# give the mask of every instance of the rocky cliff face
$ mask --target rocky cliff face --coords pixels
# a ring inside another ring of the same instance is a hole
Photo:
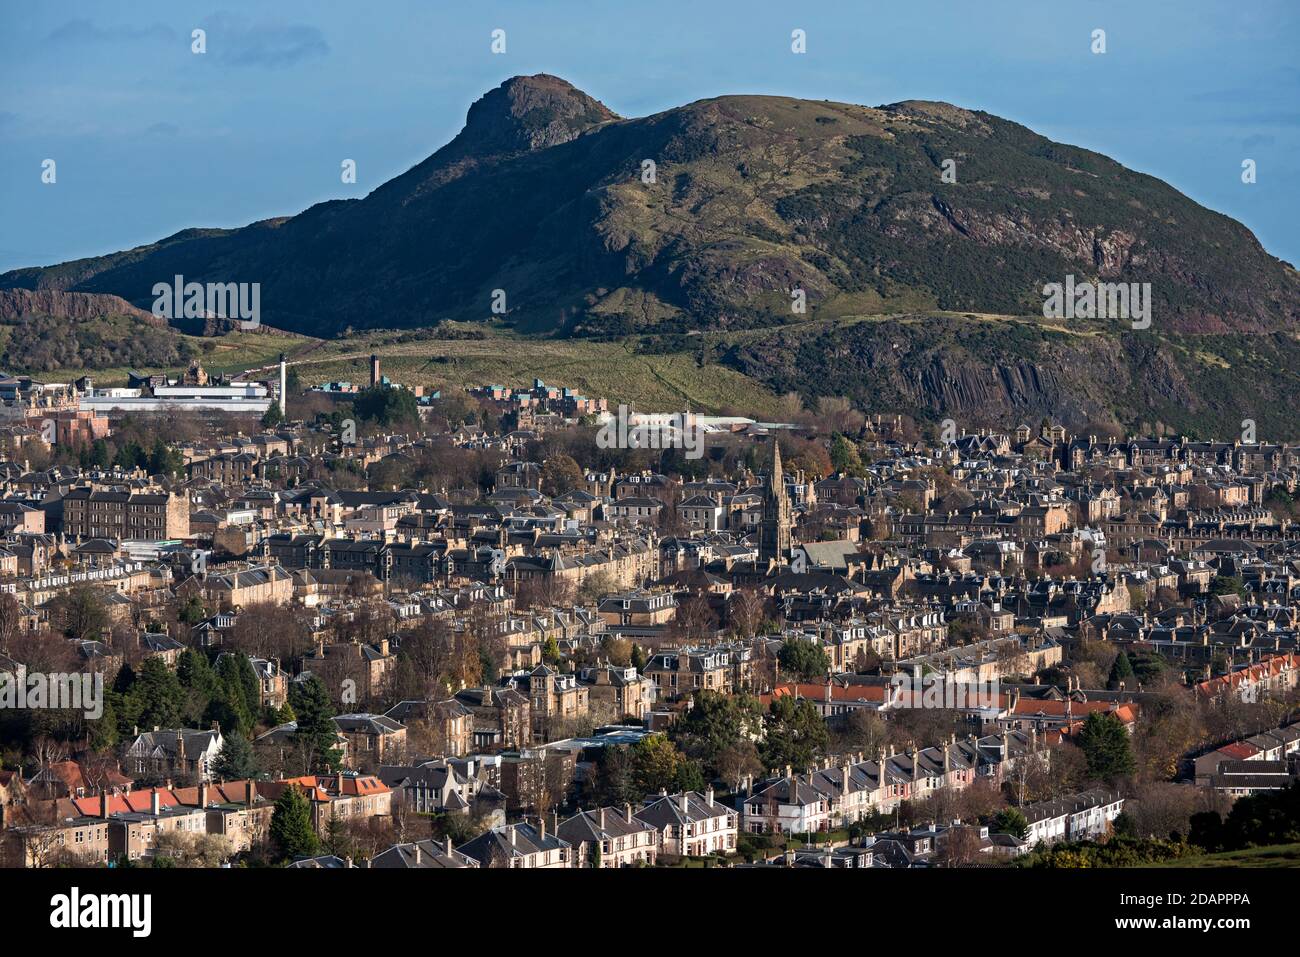
[[[91,319],[106,316],[126,316],[154,325],[166,325],[165,320],[156,319],[150,312],[136,307],[115,295],[66,292],[52,290],[0,289],[0,321],[11,322],[30,316],[54,316],[75,319]]]

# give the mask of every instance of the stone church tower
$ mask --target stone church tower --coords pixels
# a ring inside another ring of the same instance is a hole
[[[767,474],[763,497],[763,510],[760,534],[760,561],[774,559],[779,562],[785,562],[791,547],[791,534],[792,518],[791,506],[785,486],[778,441],[773,436],[771,462]]]

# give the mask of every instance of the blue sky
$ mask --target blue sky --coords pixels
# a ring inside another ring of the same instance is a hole
[[[128,4],[2,1],[0,21],[0,270],[98,254],[148,242],[189,226],[236,226],[269,216],[291,214],[323,199],[361,196],[431,153],[460,130],[468,104],[509,75],[546,72],[564,77],[623,115],[637,116],[724,93],[770,93],[875,105],[911,98],[943,100],[1010,118],[1054,139],[1106,153],[1128,166],[1161,177],[1199,202],[1243,221],[1273,254],[1300,264],[1300,4],[1290,0],[1127,0],[928,0],[835,2],[552,0],[494,3],[280,0],[259,3],[141,0]],[[1241,162],[1248,157],[1258,163],[1258,183],[1241,183]],[[191,30],[207,30],[208,53],[191,54]],[[340,162],[357,160],[357,184],[340,183]],[[790,53],[790,33],[806,30],[808,53]],[[507,53],[491,54],[490,33],[506,30]],[[1090,53],[1090,33],[1106,30],[1106,54]],[[41,183],[41,163],[56,160],[57,183]]]

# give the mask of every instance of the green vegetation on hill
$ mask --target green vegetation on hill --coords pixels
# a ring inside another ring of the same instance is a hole
[[[906,102],[878,108],[768,96],[724,96],[639,119],[622,119],[555,76],[515,77],[474,103],[461,134],[426,160],[359,200],[324,202],[299,214],[234,230],[187,230],[133,251],[0,275],[0,289],[114,294],[144,306],[153,283],[180,273],[196,281],[258,281],[264,325],[340,338],[340,348],[291,347],[305,377],[356,379],[351,329],[446,329],[446,335],[389,341],[381,351],[396,379],[432,385],[547,377],[597,395],[703,408],[771,408],[772,394],[847,395],[865,410],[1004,427],[1046,416],[1075,428],[1093,424],[1231,438],[1252,418],[1262,439],[1297,437],[1290,413],[1300,398],[1300,275],[1264,250],[1244,226],[1094,152],[1052,142],[1015,123],[940,103]],[[1082,281],[1151,283],[1152,326],[1137,333],[1122,319],[1042,320],[1042,286],[1071,275]],[[95,346],[41,362],[147,365],[147,358]],[[534,338],[530,343],[499,336],[476,343],[460,330],[472,322]],[[806,295],[807,311],[792,310],[792,290]],[[941,179],[946,160],[955,160],[956,181]],[[504,314],[491,309],[498,290],[504,295]],[[642,179],[646,158],[655,162],[653,179]]]
[[[0,366],[7,370],[21,370],[35,373],[119,367],[169,367],[186,364],[198,351],[187,338],[167,327],[148,325],[135,318],[113,316],[91,319],[79,319],[45,316],[27,316],[8,326],[0,359]]]

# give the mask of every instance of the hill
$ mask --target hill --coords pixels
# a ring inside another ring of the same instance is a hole
[[[638,354],[695,356],[700,370],[727,368],[783,392],[854,394],[866,408],[1002,424],[1047,414],[1075,426],[1094,422],[1235,434],[1243,417],[1255,418],[1268,437],[1298,433],[1282,410],[1300,398],[1294,340],[1300,324],[1300,279],[1293,267],[1269,255],[1243,225],[1193,202],[1166,184],[1085,149],[1054,143],[1011,121],[941,103],[912,101],[876,107],[766,96],[723,96],[628,120],[554,76],[514,77],[473,104],[461,134],[421,163],[360,199],[334,201],[235,230],[191,229],[132,251],[0,275],[0,289],[111,294],[148,309],[156,281],[259,282],[264,324],[315,335],[491,319],[495,291],[504,293],[505,320],[518,335],[629,342]],[[1140,334],[1120,319],[1042,320],[1043,285],[1076,280],[1151,283],[1152,328]],[[795,289],[806,295],[806,312],[790,308]],[[957,181],[940,176],[951,159]]]

